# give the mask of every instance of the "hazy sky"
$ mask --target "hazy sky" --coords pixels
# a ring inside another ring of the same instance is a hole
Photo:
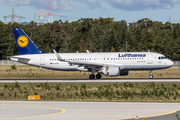
[[[63,15],[63,17],[54,17],[54,20],[58,20],[60,19],[64,21],[67,20],[70,22],[75,21],[81,18],[97,18],[102,17],[104,18],[109,17],[114,18],[115,21],[124,20],[128,22],[134,22],[140,19],[144,18],[148,18],[154,21],[161,21],[165,22],[169,21],[169,17],[171,17],[171,22],[179,23],[180,21],[180,17],[179,13],[180,9],[180,0],[0,0],[0,20],[4,22],[10,22],[11,20],[10,18],[4,19],[3,16],[10,15],[12,14],[12,6],[14,6],[15,15],[19,15],[25,17],[25,19],[20,20],[28,22],[33,21],[38,19],[38,15],[36,15],[36,19],[34,13],[37,13],[41,11],[41,3],[43,3],[43,8],[44,12],[48,12],[49,5],[50,1],[52,6],[52,11],[54,14]],[[19,20],[17,17],[16,21],[19,22]],[[47,18],[44,20],[47,21]]]

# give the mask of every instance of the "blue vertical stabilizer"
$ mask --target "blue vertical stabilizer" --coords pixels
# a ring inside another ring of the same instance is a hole
[[[32,41],[25,33],[21,28],[13,28],[14,33],[16,41],[17,47],[18,47],[19,55],[30,54],[41,54],[44,53],[37,48],[37,47]]]

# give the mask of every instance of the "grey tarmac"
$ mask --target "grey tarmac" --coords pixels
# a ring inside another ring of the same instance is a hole
[[[138,102],[79,102],[47,101],[0,101],[0,120],[6,120],[4,119],[13,120],[66,120],[115,120],[130,119],[137,116],[142,119],[144,117],[148,118],[145,120],[154,120],[159,117],[159,115],[164,118],[160,119],[162,120],[177,120],[175,115],[176,111],[174,110],[180,110],[180,103],[160,103]],[[169,118],[169,117],[166,116],[170,116],[170,119]],[[156,115],[158,116],[153,116]]]
[[[42,83],[46,82],[51,83],[123,83],[127,82],[136,83],[146,83],[150,82],[161,83],[176,83],[180,82],[180,78],[164,78],[148,79],[149,78],[145,79],[140,79],[142,78],[138,79],[139,78],[135,79],[102,79],[98,80],[96,79],[92,80],[86,79],[61,79],[57,80],[51,79],[46,80],[36,79],[32,79],[24,80],[20,79],[12,80],[14,79],[8,80],[10,79],[5,80],[7,79],[2,80],[1,78],[0,83],[15,83],[17,81],[19,83],[30,83],[28,82],[37,83]]]

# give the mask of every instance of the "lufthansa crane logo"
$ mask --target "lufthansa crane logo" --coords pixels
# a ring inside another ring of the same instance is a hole
[[[29,42],[27,37],[25,36],[20,36],[17,41],[18,45],[21,47],[26,47],[28,45],[28,41]]]

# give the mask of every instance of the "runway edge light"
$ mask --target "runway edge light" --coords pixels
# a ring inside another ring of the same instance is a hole
[[[28,98],[28,100],[40,100],[40,95],[29,95]]]

